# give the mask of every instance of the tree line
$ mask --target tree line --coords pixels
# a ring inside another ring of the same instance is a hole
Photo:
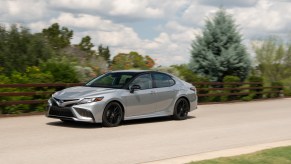
[[[0,83],[22,83],[59,82],[83,82],[94,77],[110,70],[123,69],[129,69],[133,68],[138,69],[151,69],[154,65],[154,60],[149,56],[144,56],[136,52],[124,53],[119,54],[111,60],[111,53],[109,47],[101,44],[95,46],[90,36],[84,36],[78,44],[72,44],[71,41],[75,32],[67,27],[62,27],[57,23],[55,23],[44,29],[39,33],[31,33],[29,29],[24,27],[20,27],[16,25],[11,25],[10,27],[0,26],[0,72],[1,74]],[[36,74],[39,78],[30,79],[31,74]],[[19,78],[12,78],[17,75]],[[27,80],[20,79],[20,77]]]

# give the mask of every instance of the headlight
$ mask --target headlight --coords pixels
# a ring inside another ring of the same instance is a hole
[[[196,93],[197,91],[196,86],[195,88],[194,86],[189,89],[193,91]]]
[[[52,104],[51,97],[48,101],[48,105],[51,106]]]
[[[85,98],[80,101],[79,104],[83,104],[88,103],[101,101],[104,97],[98,97],[94,98]]]

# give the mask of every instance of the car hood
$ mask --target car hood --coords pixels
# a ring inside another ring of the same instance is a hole
[[[118,89],[109,88],[105,88],[93,87],[77,86],[79,87],[74,87],[68,88],[57,92],[52,96],[58,99],[66,100],[70,99],[74,99],[89,98],[99,96],[108,93],[114,92]]]

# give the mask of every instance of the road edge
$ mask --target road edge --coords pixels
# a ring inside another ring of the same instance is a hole
[[[269,143],[260,144],[251,146],[248,146],[236,148],[227,149],[202,153],[184,156],[177,157],[159,160],[155,161],[146,162],[143,164],[177,164],[188,163],[192,161],[198,161],[212,159],[222,157],[228,157],[251,153],[267,149],[285,146],[290,146],[291,144],[291,140],[283,140],[285,141],[281,141]]]

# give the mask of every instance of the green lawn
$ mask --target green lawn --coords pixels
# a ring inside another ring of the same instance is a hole
[[[291,164],[291,146],[286,146],[288,147],[282,147],[264,150],[249,154],[242,155],[231,157],[216,158],[216,159],[193,162],[189,163],[192,164]]]

